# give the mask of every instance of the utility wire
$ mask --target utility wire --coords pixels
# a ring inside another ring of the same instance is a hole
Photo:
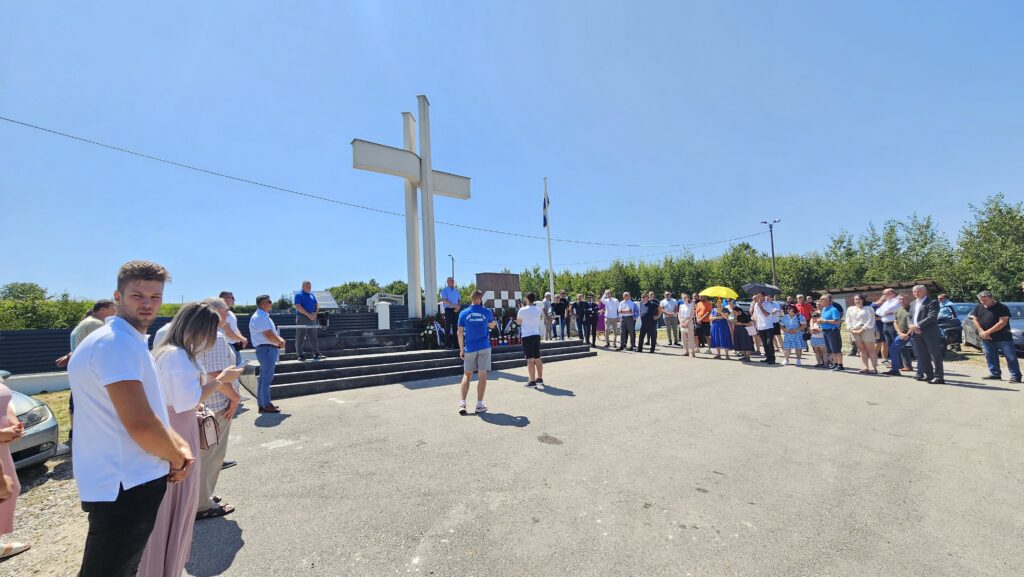
[[[354,208],[390,215],[404,217],[403,213],[345,201],[283,187],[200,167],[105,143],[11,118],[0,115],[0,120],[13,124],[115,151],[201,173],[276,191]],[[754,234],[725,240],[693,245],[683,244],[629,244],[556,238],[550,239],[557,242],[596,246],[607,246],[637,248],[667,248],[672,247],[683,248],[728,242],[760,235],[766,233],[760,232]],[[547,240],[545,237],[455,223],[435,219],[435,223],[452,227],[507,236],[537,240]]]

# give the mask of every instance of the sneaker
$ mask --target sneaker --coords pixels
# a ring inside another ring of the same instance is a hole
[[[534,388],[536,387],[536,383],[535,381],[531,381],[525,386]]]
[[[789,360],[788,359],[784,359],[781,364],[783,365],[781,366],[788,366],[789,362]]]
[[[795,363],[797,367],[798,366],[801,366],[801,360],[799,359],[797,359]]]
[[[478,402],[476,406],[475,412],[478,414],[484,413],[488,411],[488,408],[483,404],[484,403]]]
[[[303,356],[298,356],[297,359],[299,361],[306,361],[306,358]]]
[[[983,377],[981,378],[984,380],[1001,380],[1001,375],[996,375],[990,374]]]
[[[325,358],[322,354],[317,354],[312,358],[315,360],[321,360]]]
[[[538,386],[545,386],[543,379],[537,379],[534,383]]]
[[[459,408],[458,413],[461,415],[467,415],[467,409],[465,401],[461,401],[459,404]]]
[[[1009,380],[1010,383],[1021,383],[1022,381],[1021,377],[1011,377]]]

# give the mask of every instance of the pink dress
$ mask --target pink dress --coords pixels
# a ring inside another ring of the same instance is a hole
[[[190,473],[181,483],[169,484],[157,514],[157,518],[142,556],[137,575],[141,577],[181,577],[189,557],[200,489],[200,440],[195,406],[180,412],[168,403],[169,426],[189,444],[193,456],[197,457]],[[162,358],[158,358],[156,364],[165,396],[169,400],[168,389],[172,387],[199,387],[205,379],[197,371],[192,378],[174,378],[163,369],[167,366]]]
[[[0,534],[12,533],[14,528],[13,524],[16,500],[20,493],[20,486],[10,449],[10,443],[0,443],[0,461],[4,474],[12,478],[14,484],[12,496],[0,505]],[[8,407],[12,397],[11,390],[0,381],[0,428],[5,428],[13,424],[8,421]]]

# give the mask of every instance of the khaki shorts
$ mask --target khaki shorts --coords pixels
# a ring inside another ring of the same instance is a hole
[[[476,371],[491,371],[491,349],[490,347],[476,351],[465,353],[464,366],[464,372],[469,373]]]
[[[862,342],[871,344],[876,342],[877,338],[876,332],[872,329],[864,329],[864,331],[859,334],[855,334],[851,332],[851,337],[854,342]]]

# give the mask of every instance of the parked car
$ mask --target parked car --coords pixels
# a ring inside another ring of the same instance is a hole
[[[1024,353],[1024,303],[1018,302],[1004,302],[1010,311],[1010,327],[1015,348],[1020,353]],[[962,324],[963,343],[981,349],[981,340],[973,321],[973,316],[969,314]]]
[[[962,327],[964,320],[974,308],[970,303],[951,303],[939,308],[938,325],[944,337],[947,347],[953,350],[958,351],[962,342],[963,336],[963,331]]]

